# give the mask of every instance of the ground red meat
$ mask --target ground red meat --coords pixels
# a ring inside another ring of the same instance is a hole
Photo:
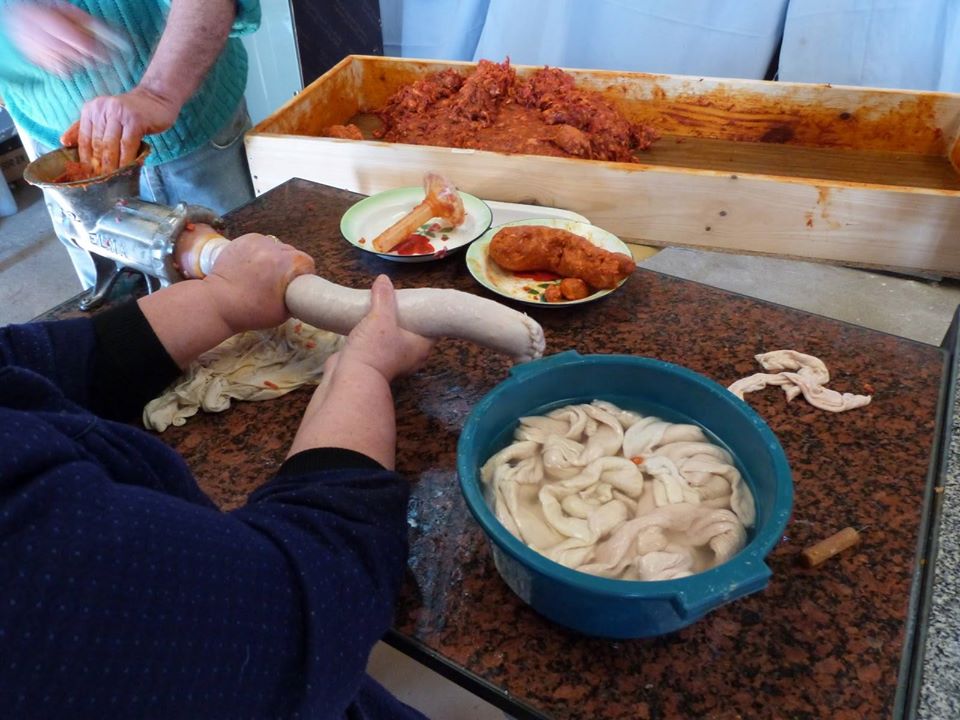
[[[556,68],[541,68],[526,79],[518,79],[508,60],[500,64],[481,59],[476,70],[467,77],[452,69],[432,74],[397,91],[377,113],[384,125],[374,135],[387,141],[482,149],[513,153],[524,153],[631,162],[637,160],[635,151],[647,149],[658,136],[654,128],[630,123],[612,104],[596,92],[578,88],[572,76]]]
[[[464,78],[460,73],[453,69],[448,69],[440,72],[431,74],[424,78],[402,88],[392,95],[387,101],[381,112],[399,119],[420,115],[436,105],[440,101],[453,96],[463,86]]]
[[[510,91],[516,82],[516,72],[508,63],[498,64],[485,60],[480,60],[476,71],[466,79],[451,101],[450,108],[453,114],[470,121],[475,121],[484,126],[489,126],[496,118],[500,105],[509,98]]]
[[[68,160],[65,163],[63,172],[51,181],[54,183],[62,183],[73,182],[90,179],[97,176],[97,173],[87,164],[77,161],[72,161]]]
[[[362,140],[363,136],[361,131],[355,124],[348,124],[346,125],[332,125],[322,129],[320,135],[324,137],[329,137],[343,139]]]

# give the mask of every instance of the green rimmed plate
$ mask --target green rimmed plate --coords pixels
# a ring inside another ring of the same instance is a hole
[[[559,283],[559,279],[540,279],[528,276],[536,273],[530,273],[523,277],[500,267],[489,258],[489,246],[492,239],[500,229],[508,226],[533,225],[552,227],[566,230],[585,238],[598,247],[632,257],[630,250],[618,237],[607,231],[588,223],[560,218],[536,218],[513,221],[491,228],[469,247],[466,257],[467,266],[470,272],[479,283],[493,292],[516,301],[544,307],[562,307],[595,301],[611,293],[621,286],[629,278],[624,278],[616,288],[600,290],[582,299],[549,303],[543,300],[543,293],[549,285]]]
[[[492,211],[482,200],[470,194],[459,192],[464,205],[465,217],[464,223],[455,228],[445,227],[441,221],[434,219],[422,226],[418,232],[422,239],[414,243],[405,242],[389,253],[382,253],[372,248],[372,240],[384,230],[405,215],[423,200],[425,193],[423,187],[403,187],[375,194],[360,201],[349,208],[341,218],[340,229],[345,239],[357,248],[391,261],[404,262],[422,262],[440,259],[463,248],[478,238],[490,227],[492,220]]]

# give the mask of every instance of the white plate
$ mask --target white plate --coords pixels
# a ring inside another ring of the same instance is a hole
[[[486,203],[472,195],[460,191],[465,211],[465,222],[454,229],[443,227],[442,221],[434,219],[422,226],[418,233],[426,237],[433,249],[432,253],[404,254],[403,243],[391,252],[382,253],[373,249],[372,240],[424,200],[425,192],[422,187],[405,187],[382,192],[363,199],[349,208],[341,218],[340,228],[344,238],[354,246],[388,260],[400,262],[421,262],[439,259],[464,247],[482,235],[491,225],[492,213]]]
[[[588,218],[576,212],[555,208],[535,205],[485,200],[493,214],[492,224],[497,226],[518,220],[527,219],[558,218],[586,223],[590,222]]]
[[[585,238],[598,247],[632,257],[629,249],[619,238],[605,230],[588,223],[560,218],[536,218],[517,220],[493,227],[469,247],[466,257],[467,266],[472,275],[481,285],[502,296],[527,304],[543,307],[562,307],[594,301],[609,294],[622,285],[626,278],[619,283],[617,288],[600,290],[582,299],[550,303],[542,300],[542,294],[548,285],[559,283],[559,279],[544,281],[521,277],[512,272],[499,267],[488,255],[490,242],[502,227],[522,225],[537,225],[563,229]]]

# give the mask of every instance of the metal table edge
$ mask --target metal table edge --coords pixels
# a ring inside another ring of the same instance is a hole
[[[419,642],[392,629],[381,639],[387,644],[450,681],[508,714],[515,720],[552,720],[549,716],[543,714],[524,703],[514,698],[508,693],[463,667],[452,662]]]
[[[931,610],[944,497],[943,493],[948,465],[958,381],[960,377],[960,306],[957,307],[940,347],[944,350],[944,377],[941,385],[936,422],[934,446],[931,451],[932,461],[929,468],[926,483],[916,557],[916,568],[910,596],[907,625],[894,705],[894,718],[917,718],[923,682],[923,665]]]

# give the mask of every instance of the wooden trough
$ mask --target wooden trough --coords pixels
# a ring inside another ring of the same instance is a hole
[[[350,55],[245,135],[245,145],[256,192],[262,193],[294,176],[366,194],[419,183],[427,169],[448,175],[461,189],[485,199],[541,204],[576,211],[628,242],[763,254],[960,277],[960,95],[805,84],[589,70],[568,70],[580,86],[601,92],[631,120],[652,125],[663,136],[633,164],[359,140],[316,137],[322,127],[354,121],[368,138],[377,120],[372,114],[401,86],[427,74],[450,67],[470,71],[476,64]],[[517,65],[520,76],[537,68]]]

